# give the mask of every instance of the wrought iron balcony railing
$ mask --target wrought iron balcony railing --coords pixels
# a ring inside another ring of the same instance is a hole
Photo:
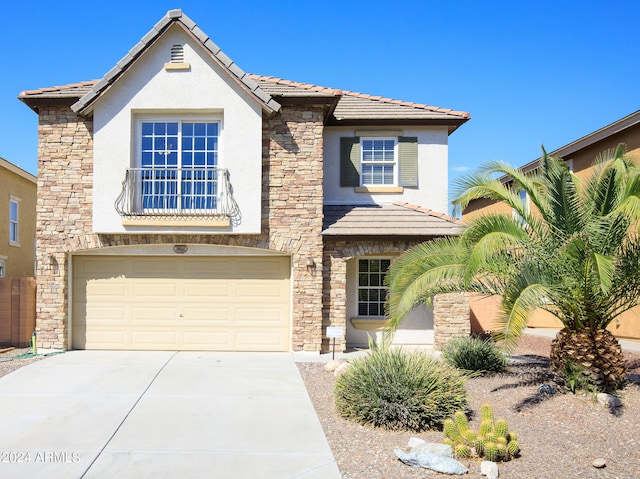
[[[152,219],[208,218],[213,219],[232,218],[238,215],[239,208],[232,195],[232,189],[229,179],[228,170],[216,168],[132,168],[127,170],[122,186],[122,191],[115,202],[116,211],[124,218],[133,219],[154,218]]]

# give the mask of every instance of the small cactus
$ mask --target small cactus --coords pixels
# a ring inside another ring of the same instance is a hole
[[[521,453],[517,434],[509,431],[508,425],[505,419],[501,418],[494,422],[492,407],[488,404],[483,404],[481,408],[481,422],[477,434],[470,428],[466,414],[462,411],[457,411],[452,418],[445,419],[443,426],[444,438],[443,442],[453,448],[455,457],[461,458],[484,457],[488,460],[496,462],[507,461]]]
[[[478,435],[474,443],[474,446],[479,457],[484,455],[484,451],[486,439],[482,435]]]
[[[499,443],[496,444],[497,460],[496,462],[502,460],[508,460],[507,452],[507,448],[505,444]]]
[[[486,440],[492,442],[497,442],[498,436],[492,431],[491,431],[485,434],[485,436]]]
[[[492,433],[494,428],[493,423],[492,421],[484,420],[483,420],[480,425],[479,434],[481,434],[485,436],[490,433]]]
[[[481,407],[481,420],[484,421],[489,421],[493,423],[494,418],[493,417],[493,411],[491,405],[487,403],[483,403]]]
[[[463,442],[463,441],[457,426],[452,419],[449,418],[444,421],[443,426],[445,437],[452,439],[455,443],[459,443]]]
[[[488,460],[494,462],[498,462],[497,447],[496,443],[490,441],[485,443],[484,448],[484,452],[487,459]]]
[[[463,435],[463,440],[464,438],[465,443],[470,445],[473,444],[476,439],[476,435],[475,432],[469,429],[470,430],[465,431]]]
[[[470,458],[472,454],[471,451],[470,447],[465,444],[459,444],[455,446],[454,453],[456,457],[461,458]]]
[[[519,454],[520,450],[519,444],[517,440],[512,440],[507,444],[507,449],[509,453],[512,457],[515,457]]]
[[[457,426],[460,433],[463,435],[469,428],[468,422],[466,414],[462,411],[458,411],[454,414],[453,419]]]
[[[506,438],[509,432],[508,429],[508,425],[505,419],[498,419],[495,423],[494,427],[495,431],[498,436]]]

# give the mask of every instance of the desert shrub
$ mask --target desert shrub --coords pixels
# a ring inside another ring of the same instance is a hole
[[[446,418],[466,406],[466,393],[464,385],[468,375],[420,351],[405,351],[399,348],[379,348],[371,351],[369,355],[353,360],[350,368],[337,379],[335,386],[335,401],[338,413],[343,417],[356,421],[362,424],[393,430],[404,430],[419,431],[440,427]]]
[[[442,359],[450,365],[463,370],[478,372],[500,372],[506,370],[506,355],[499,348],[492,339],[484,339],[474,336],[463,336],[453,338],[448,341],[442,349],[441,354]]]

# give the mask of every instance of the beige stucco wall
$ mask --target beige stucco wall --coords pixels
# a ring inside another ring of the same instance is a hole
[[[371,128],[337,127],[327,127],[324,132],[325,176],[324,188],[325,194],[325,204],[376,204],[391,203],[395,201],[404,201],[426,207],[444,213],[448,213],[448,134],[447,127],[398,127],[383,129],[399,134],[395,136],[418,137],[418,187],[404,187],[403,193],[385,194],[372,194],[356,193],[353,187],[340,187],[340,137],[354,137],[357,131],[371,131],[376,129]]]
[[[1,158],[0,159],[0,220],[0,259],[4,260],[6,266],[5,277],[29,277],[35,275],[35,260],[34,253],[36,202],[37,184],[34,176]],[[18,217],[19,223],[18,244],[10,244],[9,239],[9,224],[10,202],[13,198],[18,204]]]

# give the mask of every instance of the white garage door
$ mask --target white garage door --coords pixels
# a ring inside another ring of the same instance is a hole
[[[79,349],[205,350],[238,351],[288,351],[290,332],[290,265],[288,257],[272,256],[175,257],[97,256],[75,256],[73,263],[73,301],[72,348]]]

